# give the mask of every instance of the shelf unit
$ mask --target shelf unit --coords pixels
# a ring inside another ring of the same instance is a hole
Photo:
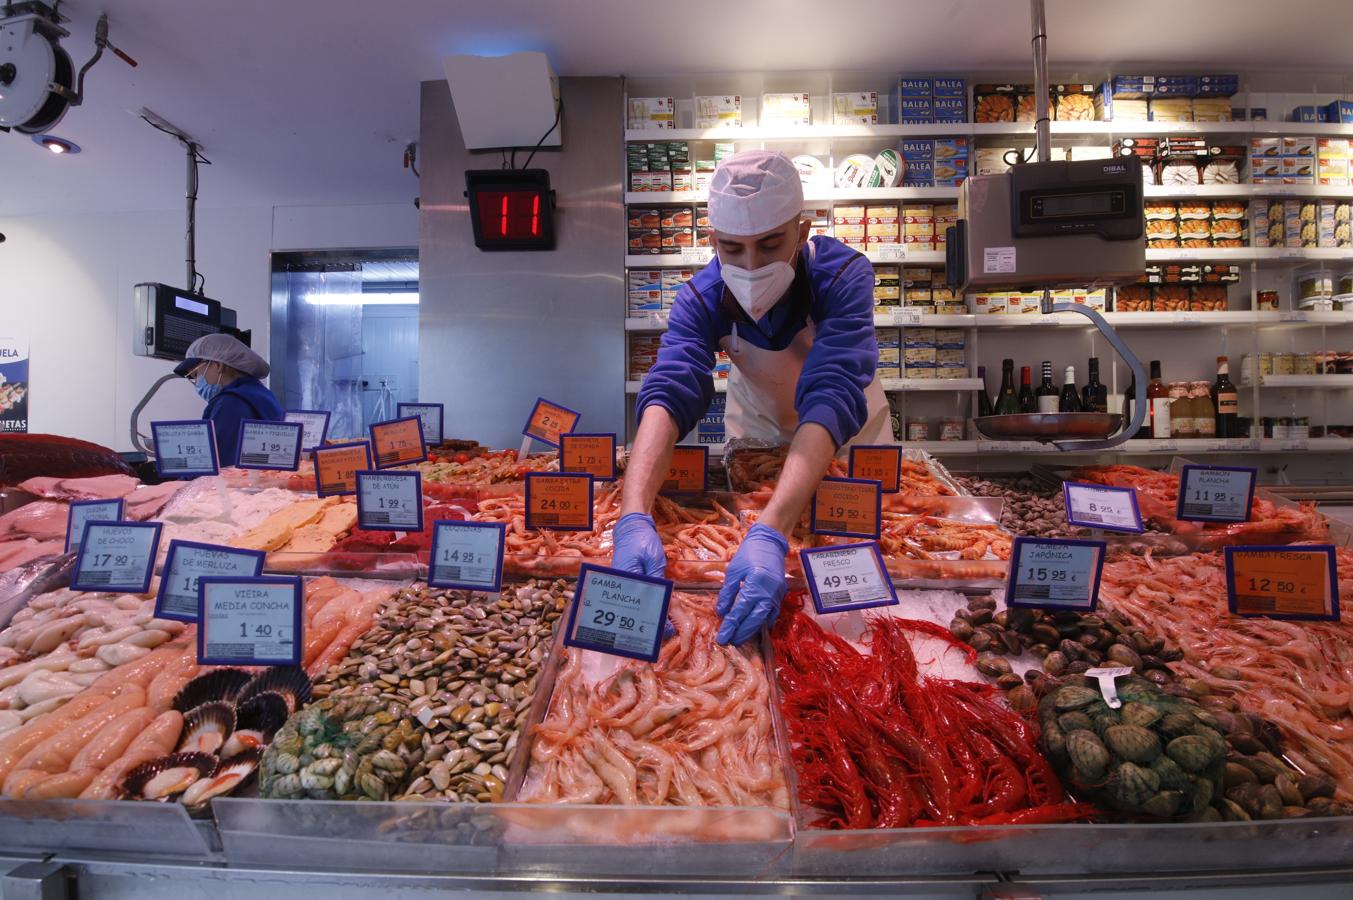
[[[1263,352],[1353,348],[1353,312],[1312,312],[1291,308],[1295,272],[1310,265],[1353,270],[1353,249],[1249,247],[1148,250],[1147,265],[1224,263],[1241,267],[1241,283],[1228,285],[1230,309],[1224,312],[1112,313],[1105,315],[1143,361],[1164,359],[1167,381],[1213,379],[1213,356],[1229,355],[1233,379],[1239,384],[1242,357]],[[845,155],[894,147],[907,139],[969,137],[972,163],[983,146],[1031,146],[1034,138],[1033,123],[816,125],[794,128],[762,126],[756,119],[761,92],[808,90],[815,122],[827,118],[831,91],[877,90],[883,107],[886,86],[896,74],[815,72],[811,73],[731,73],[629,82],[629,96],[675,96],[678,125],[692,125],[692,95],[740,93],[748,125],[742,128],[625,130],[625,142],[682,141],[691,143],[691,160],[710,157],[713,142],[732,142],[737,150],[763,147],[818,156],[831,170]],[[1051,357],[1058,384],[1065,364],[1074,363],[1083,382],[1085,357],[1101,356],[1103,380],[1113,394],[1123,392],[1128,372],[1085,318],[1071,314],[1023,316],[932,315],[901,308],[875,312],[876,328],[944,327],[965,329],[969,375],[981,364],[991,371],[988,388],[996,388],[1002,355],[1033,364]],[[1245,144],[1252,137],[1297,136],[1353,138],[1353,125],[1272,121],[1186,122],[1051,122],[1053,146],[1104,145],[1121,136],[1203,135],[1218,143]],[[1242,413],[1253,418],[1309,414],[1312,424],[1353,424],[1353,402],[1336,390],[1309,390],[1343,386],[1325,379],[1314,385],[1272,381],[1242,386]],[[1146,197],[1166,199],[1297,199],[1353,201],[1353,186],[1242,183],[1192,186],[1148,185]],[[884,386],[906,417],[969,414],[977,379],[943,381],[884,379]],[[1129,453],[1342,451],[1353,447],[1347,440],[1332,438],[1300,442],[1246,441],[1240,442],[1132,441],[1122,450]],[[882,201],[955,202],[959,190],[951,187],[835,188],[805,187],[806,206]],[[1325,102],[1302,92],[1315,84],[1268,73],[1259,78],[1283,93],[1258,93],[1252,80],[1233,106],[1265,106],[1276,115],[1296,105]],[[624,265],[632,269],[697,268],[707,262],[712,251],[696,249],[670,255],[626,255]],[[865,253],[873,264],[943,268],[944,252],[891,247]],[[707,201],[706,191],[640,192],[624,192],[626,206],[699,204]],[[982,440],[916,443],[937,453],[1058,452],[1028,448],[1017,451]],[[626,316],[622,326],[629,335],[657,334],[667,330],[666,313]],[[1258,310],[1258,291],[1279,287],[1284,307],[1278,311]],[[1017,81],[1028,75],[970,75],[967,83]],[[1083,72],[1070,80],[1099,82],[1100,78]],[[626,382],[630,394],[639,383]]]

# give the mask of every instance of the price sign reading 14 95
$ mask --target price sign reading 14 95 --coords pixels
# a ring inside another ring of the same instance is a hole
[[[429,565],[428,584],[434,587],[486,591],[496,593],[500,590],[504,548],[505,524],[441,520],[434,523],[432,544]]]

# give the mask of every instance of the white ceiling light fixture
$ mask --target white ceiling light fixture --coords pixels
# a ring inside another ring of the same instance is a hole
[[[305,302],[315,305],[328,305],[332,306],[347,305],[417,305],[419,301],[419,294],[415,292],[356,292],[352,293],[311,293],[304,296]]]

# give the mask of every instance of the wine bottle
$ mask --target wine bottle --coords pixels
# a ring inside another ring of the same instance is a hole
[[[1075,371],[1074,366],[1066,366],[1064,376],[1064,382],[1060,396],[1059,405],[1059,412],[1064,413],[1081,412],[1081,405],[1075,381]]]
[[[1037,411],[1041,413],[1054,413],[1058,411],[1059,400],[1058,391],[1053,382],[1053,366],[1051,361],[1044,360],[1042,364],[1042,379],[1040,385],[1035,392]]]
[[[1018,395],[1021,413],[1032,413],[1036,411],[1037,407],[1034,395],[1031,386],[1031,367],[1021,367],[1021,386]]]
[[[1020,404],[1014,384],[1014,359],[1004,359],[1002,363],[1002,383],[995,403],[994,414],[1001,415],[1018,414],[1020,410]]]
[[[1210,397],[1215,408],[1216,438],[1236,438],[1244,436],[1239,433],[1238,414],[1238,391],[1229,378],[1229,361],[1227,356],[1218,356],[1217,361],[1217,378],[1210,390]]]
[[[1092,356],[1089,360],[1089,380],[1082,390],[1082,396],[1081,403],[1083,411],[1090,412],[1107,413],[1107,387],[1100,383],[1099,374],[1099,359]]]
[[[1136,389],[1135,378],[1135,372],[1133,372],[1125,392],[1123,408],[1123,427],[1126,428],[1130,426],[1133,418],[1134,410]],[[1147,427],[1144,421],[1143,430]],[[1140,433],[1133,436],[1135,437],[1140,436]]]
[[[1161,362],[1157,360],[1150,363],[1150,379],[1146,393],[1149,405],[1150,438],[1155,439],[1168,440],[1171,436],[1170,407],[1171,403],[1168,386],[1163,382]]]
[[[993,410],[991,401],[987,391],[985,378],[986,370],[984,366],[978,366],[977,373],[981,386],[978,392],[977,405],[977,413],[978,417],[983,417],[993,415]]]

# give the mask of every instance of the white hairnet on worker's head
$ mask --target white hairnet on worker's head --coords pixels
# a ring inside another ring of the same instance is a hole
[[[184,360],[174,370],[177,375],[185,376],[204,361],[214,361],[257,378],[267,377],[271,367],[260,355],[231,335],[216,333],[197,338],[188,348]]]
[[[799,173],[792,161],[782,151],[748,150],[726,158],[713,175],[709,191],[708,214],[711,228],[718,233],[739,236],[755,235],[777,228],[801,214],[804,203],[803,191]]]

